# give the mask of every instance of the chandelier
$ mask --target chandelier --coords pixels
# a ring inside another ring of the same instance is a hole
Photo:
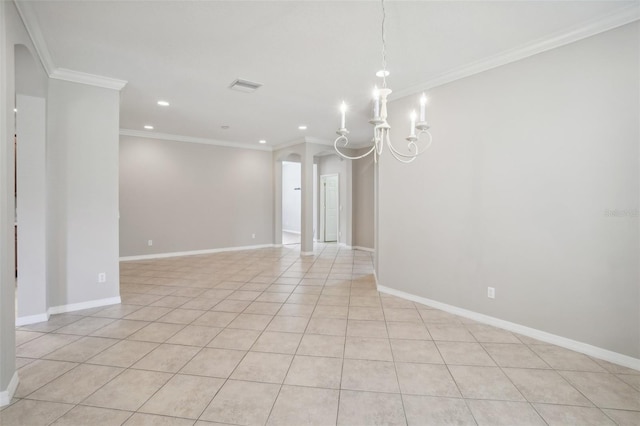
[[[385,27],[386,14],[384,0],[382,0],[382,23],[381,27],[382,49],[382,69],[375,74],[382,79],[381,89],[375,86],[373,93],[373,116],[368,122],[374,126],[372,145],[367,152],[359,156],[348,156],[339,149],[346,148],[349,142],[348,137],[349,132],[346,127],[346,116],[347,106],[344,100],[340,106],[341,116],[341,126],[336,132],[339,136],[334,140],[334,147],[337,153],[346,159],[355,160],[363,158],[373,153],[376,164],[384,148],[385,142],[390,152],[395,159],[404,163],[411,163],[432,144],[432,134],[428,131],[430,127],[426,120],[426,105],[427,99],[424,92],[419,100],[420,110],[419,117],[414,109],[410,115],[410,131],[409,136],[405,138],[407,142],[406,150],[400,151],[392,144],[390,134],[391,127],[387,121],[387,98],[393,91],[387,87],[386,77],[390,74],[386,68],[386,50]],[[426,136],[425,141],[419,141],[422,135]]]

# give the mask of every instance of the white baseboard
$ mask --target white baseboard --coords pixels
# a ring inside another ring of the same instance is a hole
[[[49,315],[57,314],[71,312],[87,309],[104,306],[112,305],[121,303],[121,298],[118,296],[114,297],[94,300],[72,304],[63,305],[51,307],[47,310]]]
[[[44,322],[48,321],[49,317],[49,312],[39,314],[19,317],[16,318],[15,326],[21,326],[38,323],[40,322]]]
[[[6,390],[0,392],[0,407],[4,406],[9,405],[18,386],[19,382],[18,372],[16,370]]]
[[[290,230],[286,229],[283,229],[282,232],[293,233],[291,234],[301,235],[301,232],[299,231]]]
[[[640,370],[640,359],[632,357],[588,344],[525,326],[447,304],[400,291],[380,285],[376,275],[374,274],[378,291],[392,295],[473,320],[527,336],[544,342],[552,344],[633,369]]]
[[[355,250],[357,250],[369,252],[375,252],[375,249],[366,247],[358,246],[353,246],[352,248]]]
[[[126,256],[118,258],[121,261],[126,261],[145,260],[165,258],[186,256],[218,253],[222,252],[239,251],[275,247],[275,244],[262,244],[264,245],[243,246],[222,248],[198,250],[155,254],[144,255]]]

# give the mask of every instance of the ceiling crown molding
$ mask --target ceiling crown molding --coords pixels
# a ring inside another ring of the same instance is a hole
[[[33,44],[40,61],[50,78],[116,90],[121,90],[127,83],[127,81],[61,68],[57,68],[52,58],[45,39],[38,23],[37,16],[33,8],[32,2],[21,0],[14,0],[15,5],[31,40]]]
[[[247,149],[270,152],[273,150],[271,146],[255,145],[246,143],[223,141],[212,139],[192,137],[187,136],[145,131],[126,129],[120,129],[120,135],[125,136],[173,141],[182,142],[203,144],[241,149]]]
[[[640,2],[636,2],[628,6],[621,8],[599,18],[577,26],[570,30],[555,34],[536,41],[525,44],[517,48],[511,49],[452,70],[420,84],[397,91],[390,97],[395,100],[408,96],[464,78],[544,52],[549,50],[563,46],[633,22],[640,19]]]
[[[120,91],[127,83],[127,81],[77,71],[61,68],[57,68],[50,74],[50,78],[89,85]]]
[[[55,66],[50,54],[47,44],[38,24],[37,18],[31,2],[20,0],[14,0],[14,3],[22,20],[28,34],[31,39],[39,59],[48,75],[51,75],[55,69]]]

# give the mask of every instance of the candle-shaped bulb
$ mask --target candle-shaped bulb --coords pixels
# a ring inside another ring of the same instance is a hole
[[[415,130],[416,120],[417,116],[415,110],[413,110],[410,115],[410,136],[412,136],[412,137],[416,135]]]
[[[427,99],[425,94],[423,93],[420,99],[420,122],[425,122],[426,120],[426,107]]]
[[[373,104],[374,102],[373,109],[373,117],[375,118],[379,117],[380,113],[380,94],[379,90],[376,85],[375,87],[374,85],[373,96],[374,97]]]
[[[346,114],[347,106],[345,102],[343,101],[340,106],[341,116],[341,129],[343,129],[345,128],[346,120]]]

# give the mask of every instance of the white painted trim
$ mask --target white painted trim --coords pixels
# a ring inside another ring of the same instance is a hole
[[[411,95],[467,77],[550,50],[575,42],[624,25],[640,19],[640,3],[637,2],[629,6],[618,9],[613,12],[572,28],[520,46],[457,68],[449,71],[427,81],[395,92],[390,98],[394,100]]]
[[[334,242],[343,245],[340,241],[341,237],[341,233],[340,228],[341,228],[340,219],[341,208],[340,197],[340,173],[334,173],[332,174],[320,175],[319,180],[319,205],[320,215],[319,219],[320,225],[320,242],[326,242],[325,227],[325,207],[324,209],[326,193],[323,183],[323,178],[326,182],[326,178],[332,177],[336,177],[337,183],[337,189],[336,193],[337,199],[338,213],[337,218],[336,241],[327,241],[330,243]]]
[[[300,138],[285,142],[284,142],[273,147],[273,151],[276,151],[294,146],[301,145],[305,144],[306,142],[304,138]]]
[[[49,312],[39,314],[26,316],[16,318],[15,326],[21,326],[38,323],[45,322],[49,320]]]
[[[33,44],[39,59],[47,74],[51,75],[56,68],[51,56],[45,39],[37,23],[37,19],[33,8],[32,1],[16,0],[14,2],[28,34]]]
[[[286,232],[298,235],[301,235],[301,232],[300,231],[296,231],[292,230],[283,229],[282,232]]]
[[[49,74],[50,78],[88,85],[120,91],[127,83],[127,81],[113,78],[86,73],[62,68],[57,68]]]
[[[640,370],[640,359],[632,357],[560,336],[479,313],[418,296],[394,289],[379,285],[376,275],[376,283],[378,291],[392,295],[428,306],[463,317],[527,336],[544,342],[552,344],[633,369]]]
[[[282,248],[285,246],[282,244],[274,244],[273,247],[276,248]]]
[[[247,149],[272,152],[273,148],[267,146],[250,144],[246,143],[225,141],[203,138],[191,137],[187,136],[145,131],[126,129],[120,129],[119,135],[143,138],[164,140],[180,142],[194,143],[243,149]]]
[[[353,249],[356,250],[364,251],[374,253],[375,251],[375,249],[366,247],[358,246],[353,246]]]
[[[222,252],[239,251],[266,248],[273,248],[274,244],[265,244],[261,245],[243,246],[222,248],[198,250],[177,252],[163,253],[144,255],[128,256],[120,257],[119,261],[128,261],[145,260],[187,256],[195,255],[219,253]]]
[[[63,305],[51,307],[47,310],[49,315],[57,314],[71,312],[87,309],[104,306],[112,305],[121,303],[121,298],[118,296],[114,297],[94,300],[72,304]]]
[[[9,405],[17,388],[19,383],[19,378],[18,373],[19,372],[15,371],[10,381],[6,390],[0,392],[0,407],[4,406]]]

